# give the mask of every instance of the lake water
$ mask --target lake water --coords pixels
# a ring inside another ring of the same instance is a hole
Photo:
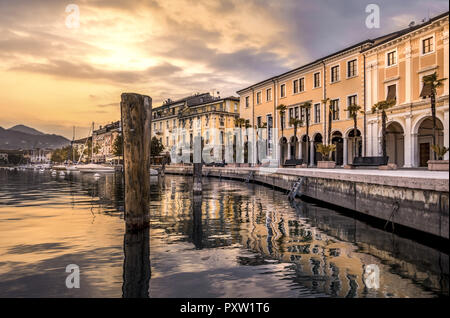
[[[204,192],[201,198],[193,199],[191,177],[167,176],[152,184],[151,199],[151,226],[149,231],[136,234],[125,233],[123,214],[123,188],[121,174],[105,175],[97,179],[88,174],[74,174],[63,177],[53,177],[48,173],[0,170],[0,297],[126,297],[139,296],[160,297],[436,297],[449,295],[449,270],[448,255],[419,243],[373,227],[367,224],[331,210],[298,200],[291,205],[285,193],[264,186],[227,180],[204,179]],[[70,264],[78,265],[80,270],[80,289],[66,288],[66,266]]]

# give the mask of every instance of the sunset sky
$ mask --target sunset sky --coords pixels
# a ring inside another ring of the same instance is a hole
[[[419,22],[424,18],[435,16],[448,10],[448,0],[407,0],[403,1],[345,0],[314,1],[292,0],[166,0],[130,1],[84,0],[78,1],[44,0],[40,1],[0,0],[0,126],[7,128],[17,124],[24,124],[47,133],[61,134],[72,139],[72,125],[77,127],[77,138],[85,137],[93,120],[98,126],[119,119],[120,93],[125,92],[143,93],[152,97],[154,107],[159,106],[162,100],[169,98],[173,99],[197,92],[220,91],[221,96],[236,95],[236,91],[258,81],[291,69],[360,41],[407,27],[411,21]],[[377,2],[381,10],[381,24],[379,29],[365,28],[366,5]],[[68,29],[66,7],[72,3],[78,5],[80,12],[80,27]]]

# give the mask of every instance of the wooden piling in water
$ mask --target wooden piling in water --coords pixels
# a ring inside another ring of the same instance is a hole
[[[193,168],[193,191],[194,195],[197,195],[202,193],[202,155],[201,157],[202,151],[201,138],[200,136],[196,136],[195,138],[194,136],[193,155],[193,161],[194,159]]]
[[[150,160],[151,138],[151,115],[152,99],[148,96],[132,93],[123,93],[121,96],[121,112],[123,143],[124,170],[125,202],[125,218],[127,230],[137,230],[145,228],[149,226],[149,206],[150,184]]]

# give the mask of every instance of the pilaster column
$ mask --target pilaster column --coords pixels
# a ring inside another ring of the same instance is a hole
[[[444,111],[444,121],[443,126],[444,124],[444,146],[448,148],[450,147],[449,144],[449,111],[448,109]],[[444,157],[445,160],[449,160],[449,153],[448,151]],[[445,82],[447,82],[446,80]],[[448,70],[447,71],[448,73]]]
[[[411,81],[412,75],[411,77],[412,72],[411,70],[412,66],[411,59],[411,48],[410,43],[408,43],[405,48],[405,103],[410,103],[411,101]],[[406,163],[406,159],[405,157],[405,161]]]
[[[344,137],[343,140],[343,164],[344,166],[348,164],[348,137]]]
[[[288,159],[292,159],[291,148],[291,143],[287,143],[288,151]]]
[[[315,151],[314,142],[312,141],[310,141],[310,165],[314,165],[314,159]]]
[[[302,148],[303,144],[300,140],[298,143],[298,158],[300,159],[304,159],[303,157]],[[302,163],[305,163],[305,160],[303,160],[304,162]]]
[[[450,31],[446,30],[442,33],[444,48],[444,57],[443,62],[444,60],[443,70],[444,74],[440,77],[447,78],[449,78],[449,32]],[[448,96],[449,92],[449,80],[445,80],[447,81],[444,81],[444,90],[443,94]],[[448,159],[448,154],[446,156]]]
[[[414,148],[412,144],[412,140],[411,133],[412,133],[411,126],[411,122],[412,116],[410,115],[406,115],[405,118],[405,122],[404,143],[404,167],[407,168],[413,167],[414,155],[414,151],[413,153]]]
[[[419,162],[418,143],[418,134],[414,133],[411,132],[411,147],[412,161],[411,163],[412,167],[417,167],[419,166]]]

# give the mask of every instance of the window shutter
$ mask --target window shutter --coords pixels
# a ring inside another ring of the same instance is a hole
[[[388,101],[391,100],[396,100],[396,85],[390,85],[392,86],[388,86],[388,92],[386,100]]]
[[[424,84],[422,90],[420,94],[420,97],[425,98],[429,97],[431,94],[431,86],[428,82],[427,84]]]

